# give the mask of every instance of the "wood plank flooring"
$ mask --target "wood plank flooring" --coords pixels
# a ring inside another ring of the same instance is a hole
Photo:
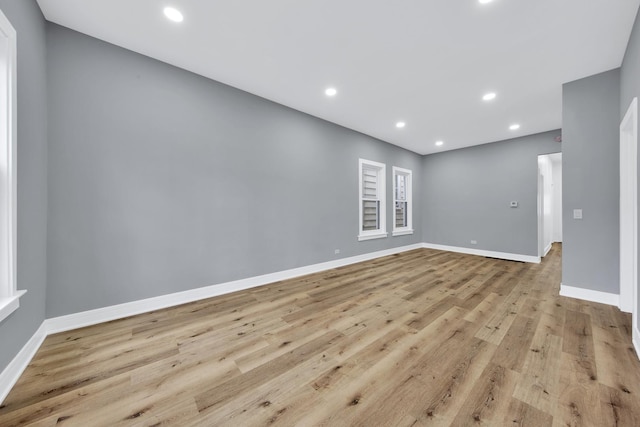
[[[640,364],[631,345],[631,317],[612,307],[558,296],[561,264],[561,245],[556,244],[542,264],[527,264],[425,249],[403,253],[207,300],[50,336],[0,408],[0,426],[270,426],[640,426]]]

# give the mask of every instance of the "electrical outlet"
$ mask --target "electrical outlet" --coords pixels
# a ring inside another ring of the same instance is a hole
[[[335,249],[334,254],[340,254],[340,249]]]
[[[477,243],[477,241],[475,240],[471,240],[471,244],[476,245]]]

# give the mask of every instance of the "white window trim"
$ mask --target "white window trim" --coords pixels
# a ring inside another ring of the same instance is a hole
[[[392,188],[393,194],[393,223],[392,236],[412,235],[414,231],[412,227],[412,210],[413,205],[412,200],[412,171],[410,170],[394,166],[392,167],[393,179],[393,184]],[[396,199],[396,175],[403,175],[407,177],[406,190],[407,196],[406,200],[407,204],[407,227],[396,227],[396,211],[395,207]]]
[[[362,241],[382,238],[386,238],[388,234],[386,231],[386,165],[382,163],[367,160],[363,159],[359,159],[358,181],[359,189],[359,196],[358,200],[359,206],[359,228],[358,241]],[[378,188],[379,192],[380,208],[379,216],[380,228],[377,230],[363,231],[363,185],[362,178],[364,166],[367,166],[378,169],[379,173]]]
[[[4,14],[0,10],[0,37],[1,49],[5,50],[7,63],[0,64],[0,81],[2,85],[0,89],[0,98],[7,101],[0,106],[0,129],[4,128],[4,132],[0,133],[0,170],[3,175],[0,181],[0,231],[0,322],[19,307],[19,299],[26,291],[17,291],[16,270],[17,198],[16,148],[17,132],[17,102],[16,98],[17,54],[16,31]]]

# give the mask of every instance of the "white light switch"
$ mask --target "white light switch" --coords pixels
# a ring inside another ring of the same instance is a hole
[[[582,209],[574,209],[573,212],[573,218],[576,219],[583,219],[583,216]]]
[[[518,206],[518,201],[511,201],[510,203],[510,207],[513,208],[517,208]]]

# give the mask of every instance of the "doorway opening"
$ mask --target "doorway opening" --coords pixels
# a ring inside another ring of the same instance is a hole
[[[562,153],[554,153],[552,154],[542,155],[538,156],[538,256],[542,257],[546,256],[554,242],[562,242]]]

